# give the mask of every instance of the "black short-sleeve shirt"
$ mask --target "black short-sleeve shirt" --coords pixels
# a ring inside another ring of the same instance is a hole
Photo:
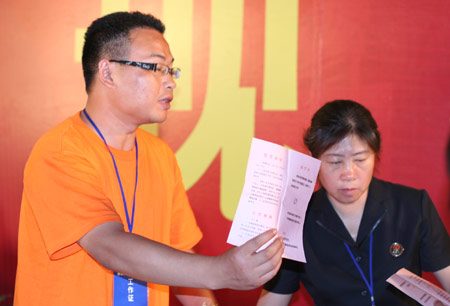
[[[418,305],[416,302],[385,281],[400,268],[405,268],[420,276],[422,270],[434,272],[450,265],[450,238],[433,204],[426,191],[386,182],[373,178],[371,183],[356,242],[351,237],[329,201],[323,188],[313,194],[306,215],[303,240],[307,264],[284,259],[281,269],[275,277],[263,286],[266,290],[283,294],[292,294],[300,288],[299,282],[301,281],[317,305],[371,305],[370,294],[368,289],[346,248],[344,242],[348,244],[367,279],[369,279],[369,244],[371,232],[373,237],[373,276],[375,305]],[[390,248],[393,243],[400,243],[405,250],[398,258],[391,255]]]

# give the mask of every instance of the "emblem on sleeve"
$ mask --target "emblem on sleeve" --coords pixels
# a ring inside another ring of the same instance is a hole
[[[399,243],[397,242],[393,242],[395,243],[392,243],[389,249],[389,252],[392,256],[397,257],[401,256],[402,255],[404,251],[404,247]]]

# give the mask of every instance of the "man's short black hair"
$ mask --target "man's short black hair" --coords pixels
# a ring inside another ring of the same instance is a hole
[[[116,12],[102,17],[92,22],[86,32],[82,58],[82,64],[86,91],[89,92],[93,79],[98,70],[98,63],[103,58],[111,59],[116,58],[122,59],[128,55],[130,43],[129,33],[134,29],[139,28],[147,28],[154,29],[163,34],[165,30],[165,26],[160,20],[149,14],[145,14],[138,12]]]

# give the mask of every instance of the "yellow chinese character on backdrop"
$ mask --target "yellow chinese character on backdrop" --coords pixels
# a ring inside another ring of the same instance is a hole
[[[222,214],[229,220],[233,219],[243,185],[250,143],[254,134],[255,118],[256,92],[254,88],[243,88],[239,85],[242,62],[242,41],[244,0],[230,0],[226,1],[212,0],[211,7],[211,43],[207,93],[201,118],[192,133],[176,154],[182,170],[186,188],[190,188],[203,175],[219,152],[221,152],[220,181],[220,206]],[[266,21],[265,64],[263,108],[269,110],[297,110],[297,46],[298,0],[285,1],[282,5],[274,0],[266,0]],[[177,39],[170,39],[176,43]]]

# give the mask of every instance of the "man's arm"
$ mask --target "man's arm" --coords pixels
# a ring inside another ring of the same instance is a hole
[[[292,294],[281,294],[270,292],[264,289],[262,289],[260,297],[258,301],[257,306],[270,306],[274,305],[281,306],[285,306],[289,305],[289,303],[292,297]]]
[[[210,306],[219,305],[212,291],[207,289],[194,288],[178,287],[171,287],[173,292],[182,305],[187,306]],[[190,253],[195,254],[195,252],[192,248],[191,250],[186,251]]]
[[[106,268],[144,281],[172,286],[202,288],[211,289],[228,288],[240,290],[246,290],[256,288],[271,279],[277,272],[281,264],[281,258],[283,251],[283,244],[280,238],[275,239],[269,247],[257,253],[255,252],[276,234],[275,230],[270,230],[256,237],[239,247],[234,247],[219,256],[206,256],[179,251],[168,246],[131,233],[125,232],[122,224],[115,222],[107,222],[96,227],[83,236],[78,242],[93,258]]]
[[[441,284],[445,291],[450,293],[450,266],[446,266],[448,267],[442,269],[435,272],[434,273],[434,274]]]

